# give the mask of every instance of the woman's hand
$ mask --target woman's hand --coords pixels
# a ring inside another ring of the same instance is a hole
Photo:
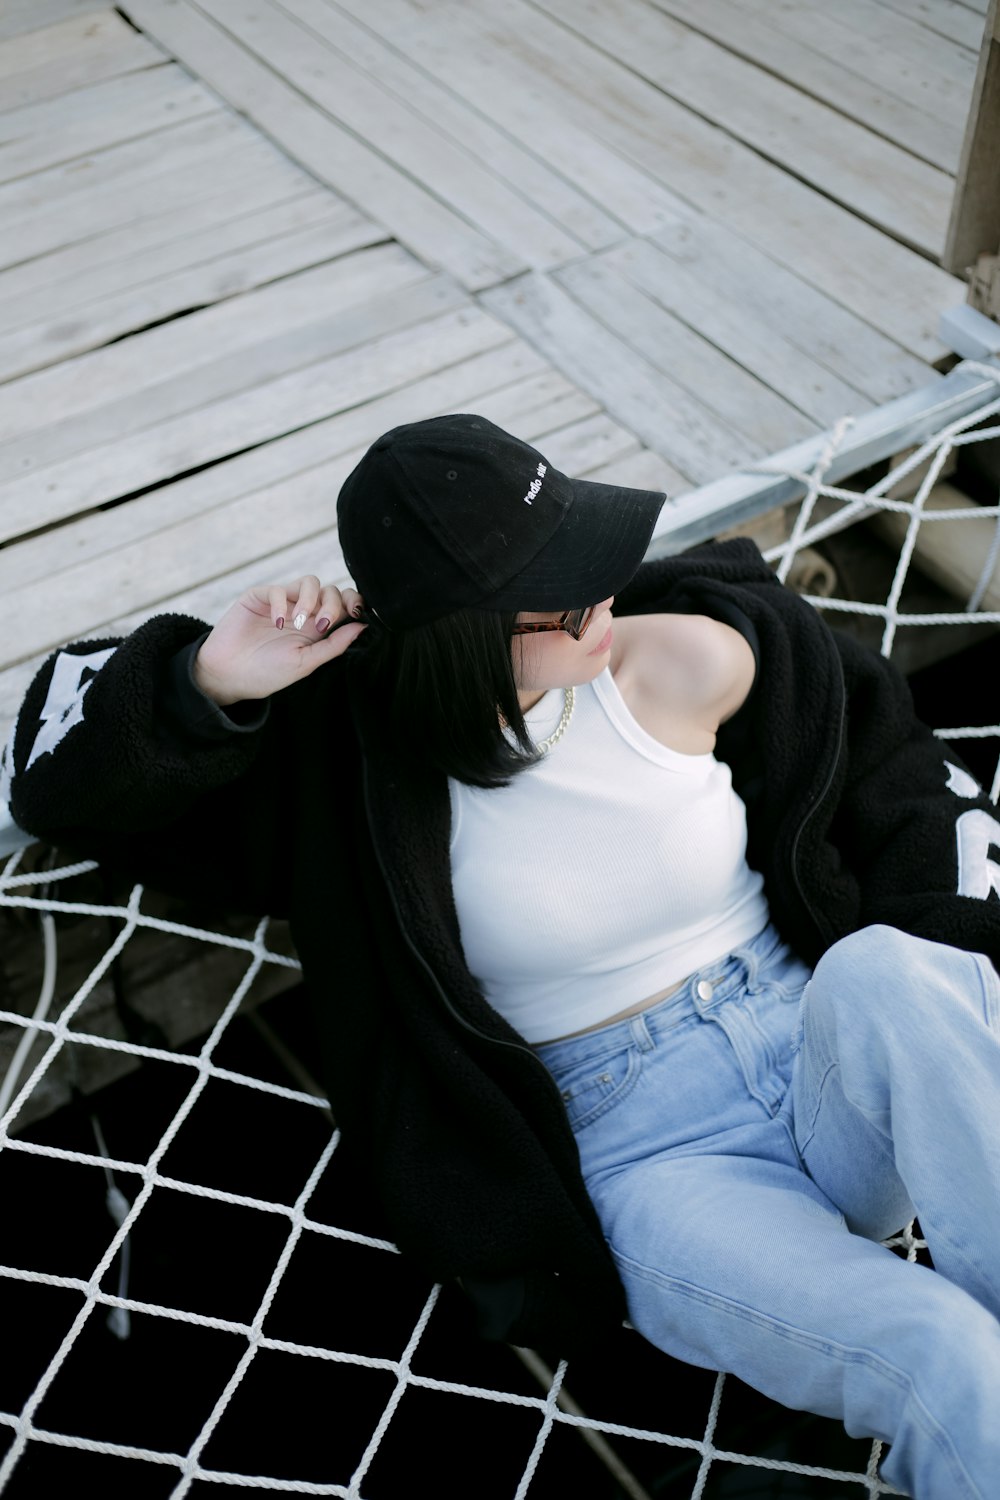
[[[286,687],[342,654],[367,626],[352,622],[326,633],[362,608],[361,596],[351,587],[342,591],[332,585],[322,586],[318,578],[310,574],[287,586],[265,585],[250,588],[231,606],[201,646],[194,663],[194,678],[200,689],[221,706],[250,699],[263,699]]]

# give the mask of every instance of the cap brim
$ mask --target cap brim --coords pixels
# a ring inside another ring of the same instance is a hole
[[[625,488],[573,478],[573,504],[551,538],[514,580],[473,607],[488,609],[547,610],[574,608],[596,603],[623,589],[643,561],[659,513],[667,498],[666,493]]]

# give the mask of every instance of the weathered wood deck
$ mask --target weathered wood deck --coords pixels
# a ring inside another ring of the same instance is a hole
[[[42,654],[69,637],[113,634],[164,607],[214,617],[248,582],[311,571],[344,577],[333,521],[336,490],[365,447],[388,426],[447,410],[475,409],[533,441],[567,471],[682,492],[932,379],[945,352],[935,334],[939,312],[964,300],[964,284],[939,267],[986,0],[698,0],[195,0],[7,0],[0,21],[0,575],[8,623],[0,653],[0,734]]]

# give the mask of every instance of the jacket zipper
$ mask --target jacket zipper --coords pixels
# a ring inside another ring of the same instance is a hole
[[[376,859],[404,942],[427,975],[448,1012],[461,1026],[486,1043],[516,1050],[531,1058],[541,1069],[558,1096],[558,1088],[551,1074],[534,1051],[529,1046],[488,1035],[465,1017],[454,1004],[431,966],[412,939],[404,922],[377,838],[370,804],[369,785],[369,769],[367,759],[362,753],[363,795],[367,822]]]
[[[812,920],[821,938],[829,944],[834,940],[834,935],[809,901],[799,875],[798,858],[800,842],[806,826],[813,817],[827,796],[840,761],[844,738],[846,691],[842,665],[834,647],[839,681],[840,697],[838,729],[836,745],[823,786],[802,819],[794,837],[790,858],[793,883],[808,914]]]

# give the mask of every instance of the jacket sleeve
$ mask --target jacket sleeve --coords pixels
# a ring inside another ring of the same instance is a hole
[[[151,619],[126,638],[80,642],[63,647],[49,658],[28,689],[0,767],[0,800],[7,800],[17,826],[45,841],[95,859],[158,888],[237,910],[281,915],[283,883],[274,874],[282,865],[275,848],[282,822],[281,796],[289,778],[267,775],[279,729],[271,704],[241,704],[222,711],[195,688],[190,672],[192,660],[209,627],[188,617],[164,615]]]
[[[858,875],[862,924],[884,923],[932,940],[987,954],[1000,970],[1000,820],[997,809],[952,748],[917,717],[905,678],[893,664],[845,636],[836,634],[846,687],[847,772],[833,830],[835,841]]]

